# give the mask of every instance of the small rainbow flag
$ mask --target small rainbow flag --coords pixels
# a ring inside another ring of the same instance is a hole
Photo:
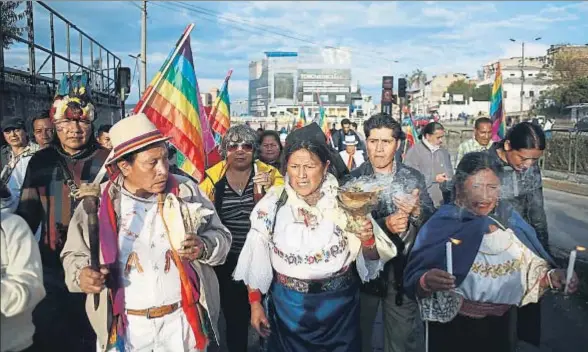
[[[171,142],[184,157],[178,159],[178,166],[184,171],[199,181],[203,179],[205,167],[205,148],[200,117],[200,108],[197,97],[197,84],[193,61],[189,35],[194,25],[190,24],[186,29],[173,50],[170,54],[145,91],[134,111],[135,113],[144,112],[163,134],[171,138]]]
[[[305,110],[304,106],[302,105],[300,109],[300,112],[299,117],[295,126],[297,128],[301,128],[305,126],[306,125],[306,121]]]
[[[490,110],[490,116],[492,123],[492,137],[494,141],[500,141],[505,137],[506,131],[505,110],[504,112],[503,101],[502,78],[500,63],[497,63],[496,69],[495,78],[492,90]]]
[[[325,114],[325,110],[321,100],[318,92],[316,92],[317,97],[319,105],[319,116],[318,121],[315,121],[319,126],[327,138],[327,141],[331,140],[330,129],[329,131],[327,120]]]
[[[417,133],[413,123],[412,116],[409,116],[409,121],[407,126],[406,127],[406,133],[405,131],[406,137],[406,141],[409,147],[414,145],[418,139],[418,133]]]
[[[230,100],[228,88],[228,83],[233,71],[229,70],[222,87],[213,105],[209,118],[210,123],[213,131],[216,144],[220,145],[222,138],[226,133],[230,126]]]

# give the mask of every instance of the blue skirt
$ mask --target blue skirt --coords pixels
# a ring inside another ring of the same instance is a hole
[[[278,275],[271,286],[267,301],[268,318],[271,326],[271,333],[266,342],[266,351],[271,352],[303,352],[307,351],[318,352],[359,352],[361,348],[361,341],[359,323],[359,279],[354,269],[350,269],[345,273],[334,278],[317,281],[298,280]]]

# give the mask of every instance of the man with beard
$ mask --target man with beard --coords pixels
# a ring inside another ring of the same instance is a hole
[[[23,185],[17,214],[23,217],[34,232],[41,225],[39,247],[43,265],[44,284],[47,296],[35,309],[33,316],[35,326],[34,345],[41,350],[52,351],[89,351],[96,349],[96,337],[85,314],[84,303],[85,295],[69,293],[65,283],[64,271],[59,256],[65,242],[69,223],[75,208],[80,201],[73,196],[81,183],[93,181],[108,155],[108,151],[100,147],[93,137],[94,106],[81,97],[65,96],[55,99],[50,115],[56,130],[56,137],[50,147],[41,150],[31,158]]]
[[[405,263],[419,228],[431,215],[434,209],[432,201],[427,192],[424,177],[420,172],[403,164],[394,158],[401,141],[404,137],[400,124],[387,114],[379,113],[364,122],[368,160],[350,173],[353,178],[373,176],[375,181],[384,185],[383,193],[391,196],[382,198],[371,216],[394,243],[398,251],[398,255],[384,265],[384,269],[376,279],[362,285],[360,303],[361,307],[360,320],[362,339],[362,352],[372,351],[371,342],[374,322],[379,304],[382,303],[384,326],[384,352],[416,352],[416,341],[413,335],[418,308],[416,302],[406,297],[402,284]]]

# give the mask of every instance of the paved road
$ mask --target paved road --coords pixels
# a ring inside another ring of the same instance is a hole
[[[584,197],[554,190],[544,189],[545,208],[548,220],[550,239],[550,243],[556,255],[561,254],[562,251],[568,252],[577,245],[582,245],[588,247],[588,197]],[[584,256],[585,262],[588,255],[586,253]]]
[[[564,297],[561,293],[547,294],[542,301],[542,345],[539,349],[523,343],[519,346],[518,352],[584,352],[588,350],[588,291],[582,296]],[[544,194],[550,234],[550,243],[555,256],[564,262],[570,249],[580,244],[588,246],[588,197],[578,196],[558,191],[546,189]],[[375,333],[373,337],[374,352],[383,352],[382,323],[380,313],[375,323]],[[258,337],[251,329],[249,351],[258,351]],[[579,258],[579,265],[584,268],[584,272],[588,274],[588,253]],[[212,352],[227,352],[226,348],[212,349]],[[224,322],[221,318],[221,334],[224,335]],[[419,335],[423,336],[423,328],[417,327]],[[417,352],[424,352],[424,346],[421,350]],[[587,282],[588,278],[582,278]]]

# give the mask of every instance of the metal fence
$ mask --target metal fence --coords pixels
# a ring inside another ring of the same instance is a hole
[[[567,129],[556,129],[547,133],[547,143],[545,152],[539,163],[542,170],[562,172],[572,175],[583,175],[588,176],[588,132],[581,132],[571,131]],[[446,140],[445,144],[450,153],[453,166],[456,167],[457,151],[460,143],[472,137],[473,133],[473,129],[459,130],[446,129]]]
[[[35,2],[27,1],[24,7],[26,25],[18,24],[25,29],[19,37],[8,33],[4,35],[14,41],[13,48],[6,50],[0,44],[1,56],[2,76],[3,80],[27,84],[34,89],[45,86],[48,90],[55,92],[62,74],[73,75],[85,71],[89,73],[93,98],[96,103],[105,105],[120,106],[119,94],[116,90],[116,69],[121,66],[122,60],[71,22],[43,2]],[[4,62],[8,54],[19,50],[24,51],[25,45],[28,52],[28,66],[24,70],[7,67]],[[65,48],[56,48],[65,41]],[[49,39],[42,40],[48,33]],[[64,30],[55,30],[59,26]],[[48,63],[50,67],[44,70]]]

